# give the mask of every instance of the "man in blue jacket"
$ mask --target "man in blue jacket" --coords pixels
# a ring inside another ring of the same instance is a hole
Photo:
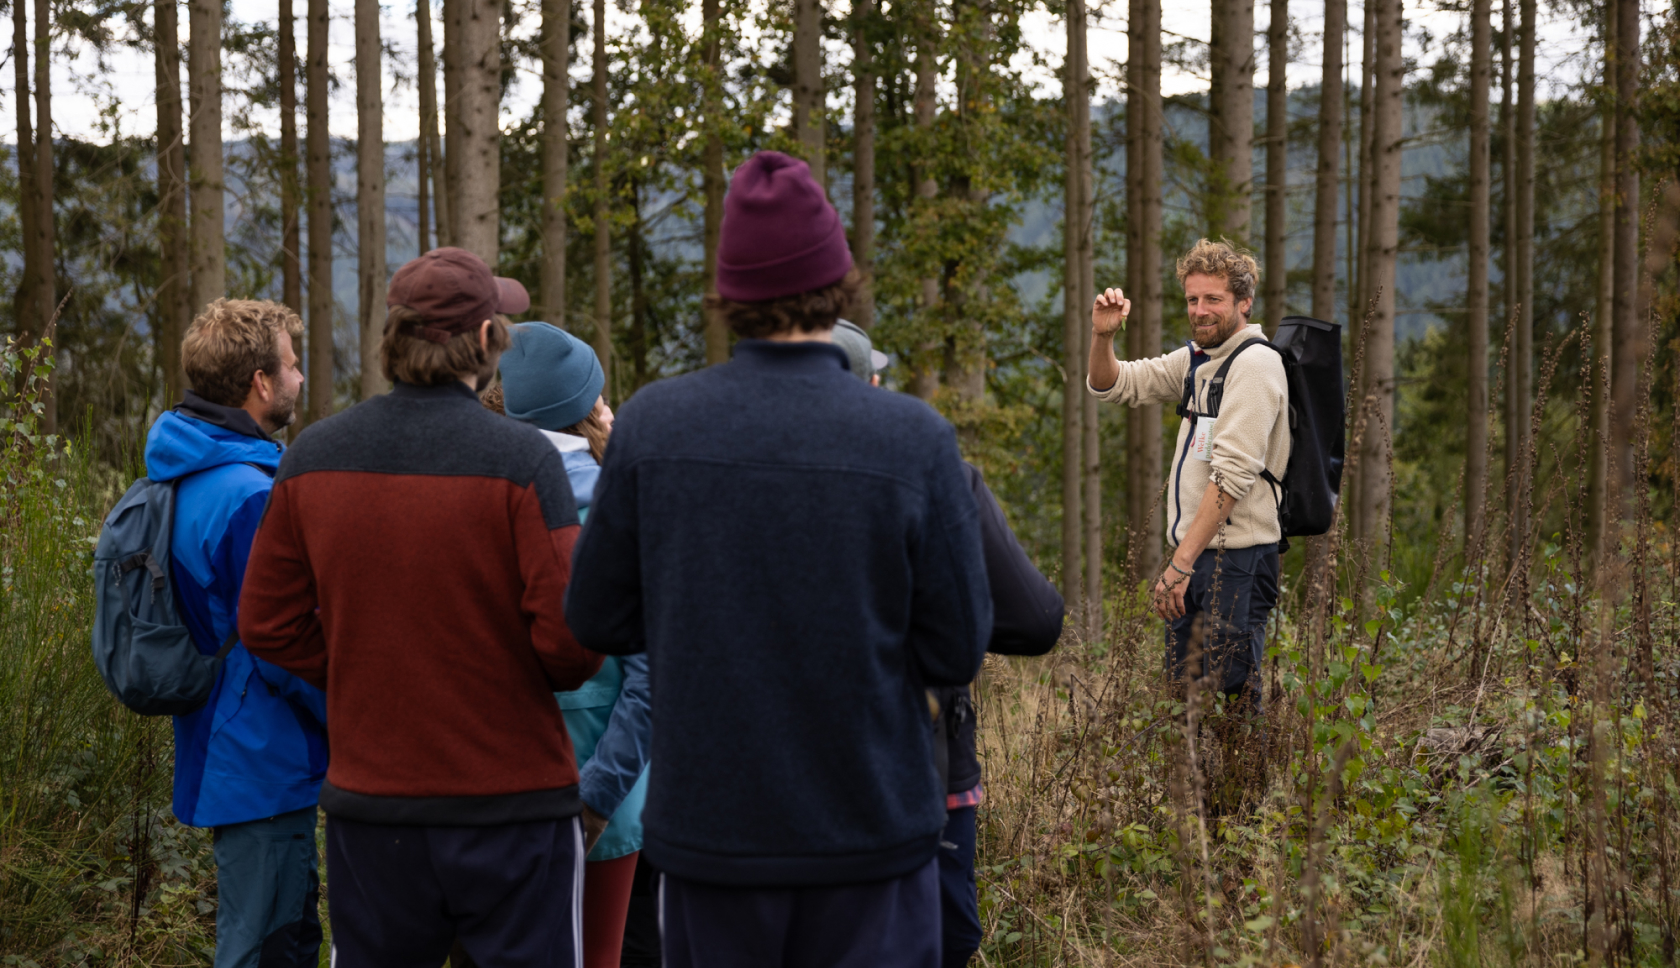
[[[173,808],[180,823],[213,829],[218,895],[216,968],[315,968],[322,938],[317,908],[316,803],[328,760],[324,696],[320,691],[238,646],[229,652],[205,707],[174,720],[176,747]],[[200,652],[213,655],[237,626],[237,611],[246,565],[283,447],[270,436],[291,423],[303,379],[292,342],[303,331],[298,316],[282,305],[264,301],[218,299],[194,320],[183,341],[182,360],[191,388],[177,408],[160,416],[149,433],[145,455],[149,478],[178,482],[172,547],[174,579],[185,621]]]
[[[660,872],[665,964],[671,968],[764,968],[816,964],[878,968],[938,968],[940,928],[937,852],[947,816],[937,769],[928,687],[969,683],[977,673],[993,623],[977,513],[951,427],[921,400],[875,390],[851,376],[829,333],[859,285],[842,224],[803,161],[762,151],[736,171],[725,205],[714,307],[741,338],[729,363],[645,387],[619,411],[589,518],[578,541],[566,606],[568,624],[584,647],[609,654],[649,653],[652,693],[652,767],[644,820],[644,851]]]

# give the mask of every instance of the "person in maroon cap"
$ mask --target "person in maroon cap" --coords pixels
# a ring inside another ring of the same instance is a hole
[[[247,649],[325,691],[332,757],[319,802],[325,814],[334,965],[438,968],[456,940],[481,965],[571,968],[579,963],[579,904],[585,850],[574,751],[552,692],[578,688],[598,670],[602,658],[579,647],[561,613],[579,517],[560,455],[537,429],[495,415],[479,405],[474,389],[490,377],[511,336],[498,314],[523,311],[530,303],[519,283],[494,277],[481,259],[461,249],[443,247],[404,265],[390,283],[380,362],[394,389],[307,428],[281,460],[267,510],[254,542],[240,601],[239,628]]]
[[[941,960],[937,856],[946,819],[946,794],[936,768],[928,687],[966,684],[977,673],[993,623],[978,518],[951,426],[921,400],[874,389],[848,373],[849,357],[831,341],[859,283],[839,217],[802,160],[762,151],[736,171],[725,202],[715,305],[740,339],[730,363],[644,387],[620,410],[577,552],[565,608],[578,642],[600,653],[649,655],[653,747],[644,822],[644,851],[663,876],[660,898],[665,964],[671,968],[936,968]]]

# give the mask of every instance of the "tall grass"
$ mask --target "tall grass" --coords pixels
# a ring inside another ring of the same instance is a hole
[[[1265,726],[1237,748],[1219,742],[1220,703],[1192,683],[1175,691],[1164,677],[1161,622],[1149,616],[1143,587],[1110,587],[1109,624],[1101,642],[1066,641],[1057,655],[1033,661],[990,659],[978,691],[987,795],[979,844],[987,965],[1674,965],[1676,956],[1676,804],[1680,799],[1680,755],[1675,736],[1680,660],[1676,551],[1669,522],[1654,521],[1647,491],[1620,502],[1626,523],[1603,563],[1585,545],[1585,449],[1597,445],[1583,429],[1571,442],[1529,452],[1526,482],[1548,481],[1540,494],[1515,483],[1526,521],[1563,521],[1556,534],[1495,532],[1467,552],[1437,554],[1419,588],[1399,581],[1386,546],[1351,547],[1344,528],[1312,545],[1269,630]],[[1586,427],[1587,386],[1575,400],[1548,399],[1545,389],[1574,336],[1547,347],[1532,418]],[[1638,415],[1638,481],[1651,479],[1649,379]],[[1219,793],[1238,772],[1258,777],[1238,805]],[[1355,411],[1354,432],[1388,433]],[[1462,538],[1448,531],[1440,546],[1462,548]]]
[[[91,559],[102,517],[127,480],[68,443],[34,432],[42,373],[29,371],[34,357],[8,344],[0,353],[0,376],[6,388],[24,387],[0,411],[0,963],[9,965],[114,964],[207,964],[213,947],[213,876],[207,833],[177,826],[169,813],[171,736],[169,720],[137,717],[112,700],[92,664],[88,639],[93,617]]]

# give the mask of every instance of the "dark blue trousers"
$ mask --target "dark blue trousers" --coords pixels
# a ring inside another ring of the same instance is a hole
[[[488,968],[581,968],[582,828],[577,818],[477,827],[451,826],[394,826],[329,818],[327,824],[328,894],[334,968],[439,968],[457,938],[473,961]]]
[[[938,858],[941,908],[943,968],[964,968],[979,948],[982,938],[974,863],[976,851],[976,807],[970,806],[949,811]]]
[[[940,968],[940,911],[938,860],[931,860],[917,871],[891,880],[833,887],[781,888],[738,888],[704,884],[662,874],[660,908],[666,968]]]
[[[1253,715],[1260,712],[1261,674],[1268,617],[1279,599],[1279,558],[1276,544],[1239,549],[1206,550],[1198,557],[1185,595],[1185,615],[1169,624],[1166,630],[1166,658],[1169,677],[1180,684],[1190,678],[1205,678],[1203,687],[1230,696],[1242,695]]]

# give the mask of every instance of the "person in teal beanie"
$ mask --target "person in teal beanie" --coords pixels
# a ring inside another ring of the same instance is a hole
[[[576,691],[556,693],[580,766],[580,791],[586,835],[592,840],[586,863],[583,906],[584,968],[618,968],[636,859],[642,843],[641,811],[646,793],[651,726],[646,656],[608,657],[598,674]],[[590,346],[546,322],[514,325],[512,345],[500,360],[500,403],[506,416],[538,427],[560,451],[581,519],[586,521],[614,414],[602,396],[604,373]],[[493,395],[485,401],[494,408]]]

